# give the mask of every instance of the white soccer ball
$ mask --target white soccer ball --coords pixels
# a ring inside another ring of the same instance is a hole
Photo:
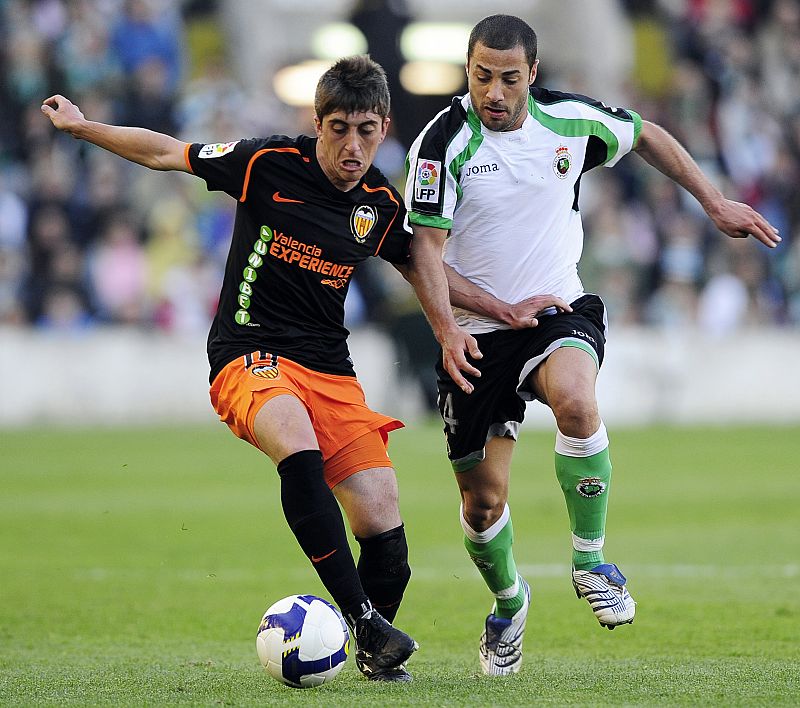
[[[259,658],[266,671],[274,678],[291,687],[302,688],[317,686],[332,680],[343,668],[349,652],[349,630],[341,614],[333,605],[318,597],[311,595],[293,595],[277,601],[265,612],[258,630],[256,645]]]

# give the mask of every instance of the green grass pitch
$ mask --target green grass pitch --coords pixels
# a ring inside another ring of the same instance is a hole
[[[197,428],[69,431],[1,431],[0,436],[0,705],[218,705],[407,706],[632,705],[760,706],[800,705],[800,427],[611,430],[614,477],[605,556],[622,567],[638,605],[636,623],[610,632],[598,626],[586,603],[575,598],[569,579],[569,531],[562,498],[552,470],[553,434],[524,431],[514,461],[511,495],[517,561],[535,592],[525,642],[525,663],[519,676],[490,679],[479,674],[477,640],[491,600],[464,552],[457,518],[458,498],[437,425],[420,425],[392,434],[391,453],[397,466],[414,574],[397,622],[417,639],[421,647],[409,665],[416,679],[411,685],[374,685],[362,680],[351,659],[333,684],[305,691],[286,688],[269,678],[258,664],[254,639],[260,616],[270,603],[290,593],[325,593],[282,520],[276,473],[267,459],[219,426]]]

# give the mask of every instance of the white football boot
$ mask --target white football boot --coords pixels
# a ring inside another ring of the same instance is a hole
[[[626,580],[615,564],[601,564],[590,570],[572,570],[572,580],[577,596],[587,600],[600,624],[612,631],[616,626],[633,622],[635,613],[635,603],[625,586]]]
[[[517,673],[520,669],[522,662],[522,646],[528,610],[530,605],[530,588],[528,584],[522,577],[518,576],[519,580],[524,592],[524,604],[511,619],[498,617],[493,612],[487,616],[485,628],[480,640],[479,653],[480,664],[484,673],[488,675],[509,675]]]

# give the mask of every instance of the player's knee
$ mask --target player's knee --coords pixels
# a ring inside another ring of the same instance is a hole
[[[507,501],[505,496],[498,493],[485,493],[478,495],[473,495],[469,498],[465,498],[463,508],[464,519],[471,528],[478,532],[484,531],[493,525],[503,513]]]
[[[396,496],[395,499],[383,498],[368,505],[362,503],[356,511],[350,510],[348,517],[351,527],[355,536],[360,539],[369,539],[381,537],[383,533],[388,533],[397,527],[401,527],[402,521]]]
[[[576,395],[572,396],[568,395],[551,404],[556,420],[559,431],[564,435],[577,438],[588,438],[599,428],[600,420],[598,408],[595,399]]]

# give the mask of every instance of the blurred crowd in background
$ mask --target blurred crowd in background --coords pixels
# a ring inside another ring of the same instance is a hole
[[[149,0],[0,0],[1,73],[0,102],[0,323],[76,333],[113,323],[172,332],[205,332],[214,313],[236,204],[229,196],[207,192],[203,182],[184,174],[156,174],[55,131],[39,110],[43,99],[58,92],[74,100],[89,119],[145,127],[190,141],[215,142],[250,136],[311,131],[309,114],[264,109],[236,79],[227,56],[228,43],[213,0],[177,3]],[[634,155],[611,170],[596,170],[584,178],[580,197],[587,239],[580,273],[588,290],[602,294],[613,324],[701,328],[717,336],[752,326],[800,326],[800,0],[631,0],[623,3],[635,37],[636,61],[626,86],[627,106],[672,131],[729,197],[750,203],[780,229],[784,242],[774,252],[752,241],[733,241],[717,233],[696,202]],[[373,322],[401,339],[424,336],[425,325],[401,281],[377,263],[356,280],[347,303],[350,326]],[[379,164],[402,190],[405,146],[396,136],[379,153]],[[543,60],[538,82],[551,88],[583,92],[579,75],[562,76]],[[414,134],[433,114],[420,117]]]

